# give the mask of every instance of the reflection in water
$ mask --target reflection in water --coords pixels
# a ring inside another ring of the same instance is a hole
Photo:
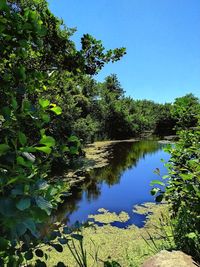
[[[63,221],[67,224],[72,224],[77,220],[81,222],[87,220],[88,214],[96,214],[99,208],[105,208],[113,212],[114,211],[118,212],[122,210],[128,212],[131,218],[124,226],[126,226],[131,223],[134,223],[141,227],[144,216],[132,213],[133,205],[143,203],[147,201],[153,201],[153,199],[149,192],[150,192],[150,188],[149,184],[151,180],[158,179],[153,172],[156,168],[160,168],[163,175],[166,172],[160,159],[168,160],[169,156],[168,154],[162,151],[162,145],[155,141],[144,141],[115,143],[108,148],[110,151],[109,165],[99,169],[95,169],[90,172],[90,177],[82,184],[72,190],[72,195],[67,198],[64,204],[60,207],[55,219],[59,221]]]

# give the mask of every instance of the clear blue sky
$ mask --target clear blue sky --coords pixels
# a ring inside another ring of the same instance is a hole
[[[64,20],[65,24],[69,27],[77,27],[77,31],[72,38],[79,49],[80,45],[80,38],[85,33],[91,34],[98,39],[102,40],[104,45],[107,49],[125,46],[127,49],[127,54],[123,59],[116,63],[107,65],[95,79],[102,81],[108,75],[112,73],[116,73],[127,96],[131,96],[135,99],[149,99],[158,102],[171,102],[177,97],[181,96],[191,92],[200,98],[200,0],[98,0],[49,0],[50,8],[53,13]]]

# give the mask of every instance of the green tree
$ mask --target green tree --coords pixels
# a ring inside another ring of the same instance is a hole
[[[200,104],[199,99],[192,94],[188,94],[182,97],[176,98],[171,110],[172,115],[176,121],[177,129],[187,129],[191,127],[195,127],[198,121],[197,116],[200,112]]]
[[[0,244],[1,266],[20,266],[23,261],[22,253],[28,250],[27,246],[34,245],[29,237],[39,241],[38,227],[57,205],[60,200],[61,192],[66,189],[58,183],[52,184],[49,180],[49,173],[51,169],[52,160],[56,157],[62,157],[66,154],[70,156],[77,154],[80,143],[77,138],[66,134],[61,140],[56,133],[57,126],[61,125],[62,109],[58,104],[62,103],[59,94],[55,94],[53,98],[50,95],[54,89],[61,93],[63,83],[60,79],[56,81],[57,77],[65,72],[70,77],[97,73],[107,62],[119,60],[125,52],[125,48],[112,50],[105,52],[102,43],[89,35],[84,35],[81,40],[82,47],[79,52],[70,38],[75,30],[69,29],[51,13],[45,0],[0,0],[0,7],[0,123],[0,224]],[[29,250],[25,255],[26,259],[34,257]],[[79,107],[73,107],[74,98],[70,98],[69,102],[76,111]]]

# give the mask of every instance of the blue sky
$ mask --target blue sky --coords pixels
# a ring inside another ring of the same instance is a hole
[[[84,33],[88,33],[103,41],[105,48],[109,49],[123,46],[127,48],[127,55],[121,60],[113,64],[106,65],[102,71],[96,76],[96,80],[103,81],[106,76],[112,73],[117,74],[122,86],[126,92],[126,96],[130,96],[136,99],[149,99],[158,102],[171,102],[176,98],[191,92],[200,98],[200,0],[91,0],[49,0],[49,5],[52,12],[57,16],[63,19],[65,23],[68,27],[76,27],[77,31],[72,38],[79,49],[80,45],[80,38]]]

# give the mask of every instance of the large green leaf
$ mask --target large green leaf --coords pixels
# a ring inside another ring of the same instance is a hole
[[[152,181],[151,181],[150,185],[153,186],[154,185],[158,185],[165,186],[165,183],[161,182],[163,181],[158,180],[154,180]]]
[[[48,147],[54,147],[56,142],[55,143],[55,139],[53,137],[49,136],[43,136],[40,141],[39,143],[44,145]]]
[[[9,244],[9,241],[5,239],[2,237],[0,237],[0,251],[5,251],[7,248]]]
[[[23,132],[19,132],[18,135],[20,144],[23,146],[25,146],[27,142],[27,138],[25,134]]]
[[[34,236],[38,237],[38,231],[37,233],[35,222],[31,219],[26,219],[23,223],[26,227],[27,229],[31,231],[31,232]]]
[[[0,144],[0,156],[5,154],[10,148],[7,144]]]
[[[40,196],[36,198],[36,202],[37,206],[43,210],[49,215],[50,215],[52,207],[51,203],[44,199],[44,198]]]
[[[32,166],[32,162],[30,161],[25,161],[23,157],[19,156],[17,158],[17,164],[22,166],[30,168]]]
[[[4,11],[8,9],[7,1],[5,0],[0,0],[0,10],[4,10]]]
[[[50,110],[56,114],[56,115],[60,115],[62,113],[62,109],[61,108],[56,106],[56,107],[51,108]]]
[[[39,99],[39,103],[41,107],[45,109],[46,108],[50,105],[50,101],[46,99]]]
[[[17,208],[22,211],[29,208],[31,204],[30,198],[24,198],[20,200],[19,200],[16,205]]]
[[[43,152],[47,154],[50,154],[52,150],[51,149],[51,148],[47,146],[44,146],[40,147],[35,147],[37,150]]]

